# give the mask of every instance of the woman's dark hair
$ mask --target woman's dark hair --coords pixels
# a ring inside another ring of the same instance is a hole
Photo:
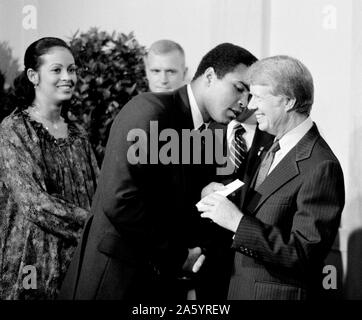
[[[61,39],[53,37],[44,37],[30,44],[25,53],[24,60],[24,70],[19,76],[15,78],[13,87],[14,87],[13,93],[17,109],[23,109],[31,105],[35,97],[35,93],[34,84],[28,79],[27,72],[30,68],[37,71],[43,62],[41,56],[49,52],[50,49],[54,47],[62,47],[67,49],[73,54],[71,49],[66,42]]]

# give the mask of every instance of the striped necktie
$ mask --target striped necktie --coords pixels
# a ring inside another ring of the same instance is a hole
[[[234,137],[231,143],[230,154],[230,159],[234,165],[235,166],[234,173],[236,173],[240,168],[245,160],[247,152],[247,147],[245,139],[244,140],[243,135],[246,131],[244,127],[240,124],[236,126],[234,130],[235,130]]]

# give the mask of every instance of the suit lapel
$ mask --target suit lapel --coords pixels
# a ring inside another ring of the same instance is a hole
[[[282,160],[267,177],[264,181],[254,193],[248,206],[249,212],[254,212],[273,194],[284,185],[300,174],[298,162],[306,159],[310,157],[314,144],[320,135],[315,124],[297,144]],[[255,180],[255,175],[258,173],[255,173],[253,180]]]
[[[184,86],[174,92],[174,98],[176,110],[178,110],[178,117],[180,129],[193,129],[194,125],[192,117],[190,104],[187,92],[187,86]]]

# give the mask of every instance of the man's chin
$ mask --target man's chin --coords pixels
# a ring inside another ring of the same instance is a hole
[[[259,123],[258,121],[258,126],[259,130],[266,132],[268,132],[268,127],[264,124],[266,123]]]

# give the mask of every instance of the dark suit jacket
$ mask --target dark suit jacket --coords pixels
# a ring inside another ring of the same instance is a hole
[[[158,300],[166,301],[174,299],[173,292],[177,294],[174,287],[177,283],[173,282],[181,272],[181,267],[187,256],[187,248],[191,244],[193,220],[200,217],[192,217],[189,210],[189,199],[185,198],[187,186],[185,179],[184,166],[177,164],[149,164],[152,157],[151,152],[157,155],[166,142],[158,142],[158,148],[150,139],[150,121],[158,121],[158,132],[166,128],[171,128],[180,133],[182,129],[193,129],[193,124],[186,87],[169,94],[159,94],[147,93],[137,96],[124,106],[117,116],[112,126],[96,194],[92,206],[93,220],[87,225],[80,245],[69,269],[59,299],[91,299]],[[133,142],[127,140],[127,136],[131,130],[136,128],[143,129],[148,139],[148,164],[131,164],[127,157],[129,149]]]
[[[197,298],[200,300],[226,300],[234,252],[230,249],[232,242],[233,233],[211,222],[204,222],[202,226],[203,230],[204,246],[206,247],[207,257],[199,275],[199,280],[197,284]],[[253,172],[258,168],[260,162],[262,150],[269,148],[275,137],[260,130],[257,126],[255,134],[246,158],[236,174],[224,175],[217,175],[217,169],[219,166],[215,163],[212,171],[207,173],[211,174],[209,180],[227,184],[238,178],[247,185],[252,176]],[[228,154],[227,150],[228,146],[227,139],[227,125],[219,124],[214,122],[210,124],[209,128],[214,131],[217,129],[223,130],[222,146],[224,150],[224,157]],[[245,194],[246,189],[244,185],[241,189],[229,196],[228,198],[239,205],[240,200]]]
[[[342,211],[345,199],[343,174],[339,162],[314,125],[299,142],[281,161],[256,190],[250,188],[242,204],[242,211],[244,215],[235,234],[232,246],[236,251],[232,275],[229,288],[228,299],[304,299],[317,297],[322,284],[322,276],[323,261],[330,249],[338,231]]]

